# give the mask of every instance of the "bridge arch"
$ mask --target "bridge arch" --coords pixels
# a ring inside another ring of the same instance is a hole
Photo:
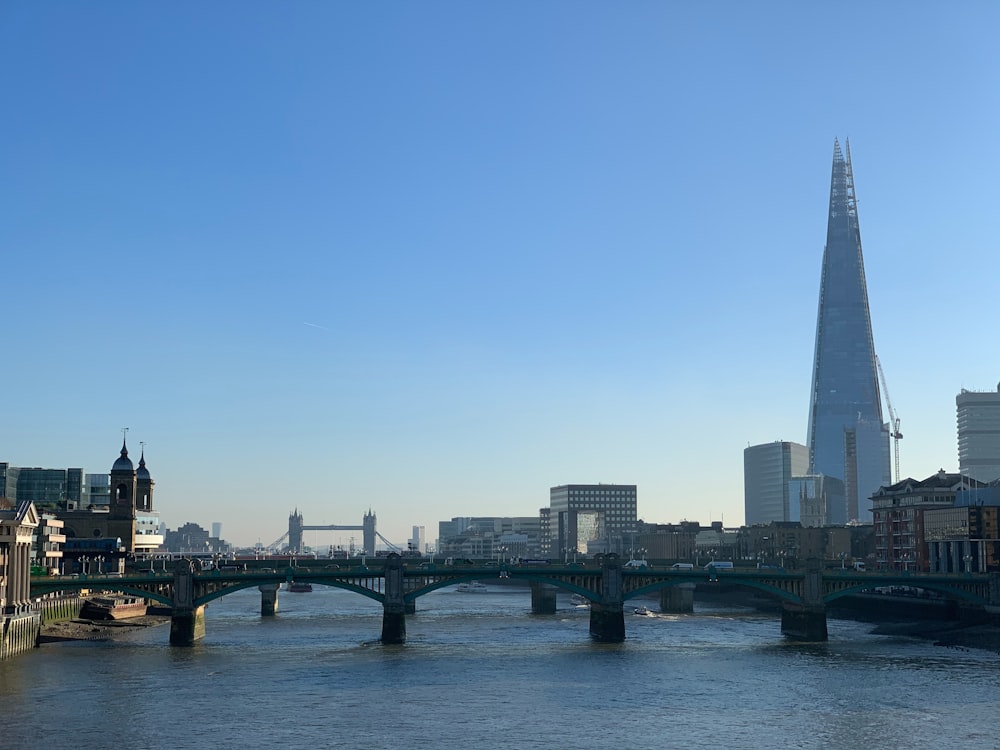
[[[726,579],[727,584],[737,587],[755,590],[765,594],[770,598],[783,602],[800,603],[802,599],[798,594],[784,590],[766,582],[740,579]],[[642,585],[624,594],[623,599],[627,600],[654,594],[665,589],[684,584],[705,584],[706,580],[702,577],[680,577],[667,580],[661,580]]]
[[[989,605],[989,600],[974,592],[950,585],[944,582],[921,581],[906,584],[912,588],[927,590],[940,594],[945,598],[952,601],[963,602],[980,606]],[[831,592],[824,596],[824,602],[828,604],[845,596],[857,594],[872,590],[871,584],[860,583]]]

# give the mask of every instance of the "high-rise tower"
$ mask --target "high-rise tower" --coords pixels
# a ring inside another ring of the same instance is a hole
[[[989,482],[1000,478],[1000,383],[995,391],[979,392],[962,389],[956,398],[958,435],[959,469],[960,473],[982,482]]]
[[[845,506],[828,509],[828,523],[843,523],[855,519],[871,522],[871,514],[868,499],[881,486],[891,483],[888,427],[883,421],[865,277],[849,142],[846,147],[846,158],[835,138],[826,245],[823,256],[808,432],[811,474],[824,474],[844,481]]]

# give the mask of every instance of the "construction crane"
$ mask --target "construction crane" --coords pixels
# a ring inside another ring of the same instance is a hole
[[[885,396],[886,405],[889,413],[890,423],[890,434],[894,442],[895,482],[900,481],[899,440],[904,437],[900,430],[900,421],[895,412],[892,406],[888,388],[882,366],[876,354],[875,359],[879,376]]]

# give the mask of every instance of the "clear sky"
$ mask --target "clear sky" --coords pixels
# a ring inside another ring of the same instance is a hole
[[[434,540],[438,521],[465,515],[536,515],[555,484],[599,482],[636,483],[643,520],[743,523],[743,448],[776,439],[805,442],[819,283],[834,137],[851,142],[875,342],[902,425],[901,472],[918,478],[957,466],[955,396],[961,388],[992,390],[1000,379],[997,312],[1000,146],[1000,6],[996,3],[564,2],[241,2],[8,2],[0,9],[2,302],[5,312],[0,459],[15,465],[109,471],[127,425],[131,456],[144,440],[158,508],[168,526],[223,521],[223,536],[238,544],[275,541],[296,506],[309,524],[358,524],[371,507],[382,533],[399,544],[420,524]],[[348,540],[306,535],[310,545]]]

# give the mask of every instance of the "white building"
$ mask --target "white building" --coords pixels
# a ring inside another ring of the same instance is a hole
[[[1000,383],[996,391],[981,392],[964,389],[956,396],[959,467],[959,473],[982,482],[988,482],[1000,478]]]
[[[747,447],[744,451],[745,524],[749,526],[777,521],[800,521],[800,503],[797,494],[793,497],[789,487],[792,476],[801,476],[808,473],[809,461],[809,449],[804,445],[787,441],[777,441],[770,443]]]

